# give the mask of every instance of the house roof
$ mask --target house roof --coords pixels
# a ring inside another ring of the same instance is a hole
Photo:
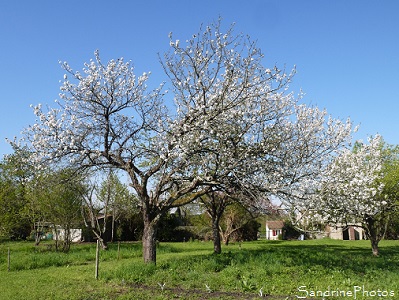
[[[284,226],[284,221],[268,221],[267,223],[266,221],[266,226],[270,229],[274,230],[277,229],[282,229]]]

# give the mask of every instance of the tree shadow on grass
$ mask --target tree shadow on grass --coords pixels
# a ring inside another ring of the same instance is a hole
[[[322,285],[329,280],[335,285],[346,287],[355,282],[359,284],[370,281],[374,278],[381,278],[389,273],[396,274],[399,267],[399,247],[392,243],[381,246],[381,257],[373,257],[370,248],[366,242],[358,243],[326,240],[324,241],[311,241],[297,242],[281,241],[244,243],[241,249],[237,247],[224,247],[222,254],[207,254],[190,252],[195,249],[188,248],[190,255],[169,256],[158,263],[153,272],[152,279],[144,281],[151,286],[158,286],[150,282],[166,281],[172,293],[181,294],[189,293],[192,297],[195,293],[185,285],[180,286],[176,278],[187,280],[198,289],[204,290],[204,283],[212,283],[216,290],[227,294],[218,296],[231,296],[240,299],[252,299],[258,297],[256,293],[263,286],[271,299],[282,297],[281,299],[294,299],[297,291],[294,280],[300,280],[307,285]],[[243,294],[245,282],[247,288],[253,286],[249,294]],[[389,275],[393,281],[397,279],[397,275]],[[197,276],[195,280],[191,282],[193,276]],[[350,282],[342,281],[350,278]],[[200,246],[199,251],[205,250]],[[276,291],[272,286],[276,284]],[[205,293],[197,297],[202,298]],[[176,275],[166,275],[171,273]]]
[[[257,264],[261,267],[270,264],[279,264],[283,267],[296,267],[299,269],[309,269],[317,267],[323,269],[345,271],[356,273],[360,275],[364,274],[365,270],[396,271],[399,267],[399,247],[393,246],[387,246],[381,247],[380,256],[376,257],[372,256],[370,248],[365,247],[365,244],[357,246],[353,243],[345,245],[345,243],[335,243],[327,240],[325,244],[321,243],[303,243],[280,241],[267,242],[263,244],[259,243],[254,248],[246,249],[233,249],[225,247],[223,253],[216,255],[206,255],[201,254],[197,255],[192,255],[180,258],[178,264],[185,265],[190,268],[195,268],[203,265],[207,265],[209,269],[218,272],[231,265],[240,266],[245,266],[251,263]]]
[[[296,243],[292,243],[288,242],[267,246],[263,249],[251,250],[247,250],[245,255],[239,255],[234,259],[239,259],[238,263],[243,264],[252,259],[263,258],[265,262],[277,261],[286,266],[306,268],[316,267],[316,266],[331,270],[335,270],[350,271],[356,273],[362,274],[367,270],[380,270],[396,272],[399,267],[399,247],[393,246],[387,246],[381,247],[380,256],[376,257],[372,256],[371,249],[362,245],[356,246],[353,244],[336,244],[328,241],[324,244],[320,243],[316,244]]]

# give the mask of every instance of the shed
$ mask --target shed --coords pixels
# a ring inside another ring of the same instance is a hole
[[[269,240],[276,240],[280,237],[278,236],[283,234],[284,221],[278,220],[276,221],[267,221],[266,224],[266,239]]]

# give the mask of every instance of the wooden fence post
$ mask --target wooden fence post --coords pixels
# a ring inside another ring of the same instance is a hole
[[[99,241],[97,238],[96,254],[95,269],[95,279],[98,279],[99,267]]]
[[[117,257],[118,261],[120,258],[120,241],[118,241],[118,246]]]
[[[8,267],[7,268],[8,272],[10,272],[10,266],[11,262],[10,253],[10,247],[8,247],[8,251],[7,264]]]

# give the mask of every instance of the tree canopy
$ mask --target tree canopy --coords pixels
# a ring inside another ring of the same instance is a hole
[[[320,216],[328,222],[339,226],[356,225],[364,228],[367,237],[371,242],[373,254],[378,255],[378,243],[383,237],[388,216],[393,213],[397,205],[398,181],[398,157],[391,148],[383,144],[382,136],[369,137],[369,144],[357,142],[353,149],[344,149],[328,167],[320,184],[320,189],[316,196],[313,206],[314,210],[318,211]]]
[[[93,60],[85,64],[82,71],[76,71],[65,62],[61,65],[66,71],[57,107],[44,109],[41,105],[33,107],[38,119],[36,123],[25,130],[25,139],[37,164],[61,162],[84,168],[99,168],[110,167],[122,170],[127,174],[138,198],[144,221],[143,244],[144,262],[156,262],[156,233],[160,218],[172,207],[183,205],[209,192],[246,192],[255,201],[261,195],[278,194],[287,201],[301,201],[336,150],[349,141],[352,128],[351,122],[330,118],[326,111],[299,103],[300,99],[287,91],[296,69],[288,73],[276,66],[265,67],[263,53],[248,36],[234,33],[233,26],[223,32],[220,20],[202,28],[184,43],[170,37],[170,50],[159,58],[168,79],[166,85],[170,87],[174,103],[168,102],[163,85],[151,90],[147,89],[148,72],[137,77],[131,64],[122,58],[103,63],[97,50]]]

